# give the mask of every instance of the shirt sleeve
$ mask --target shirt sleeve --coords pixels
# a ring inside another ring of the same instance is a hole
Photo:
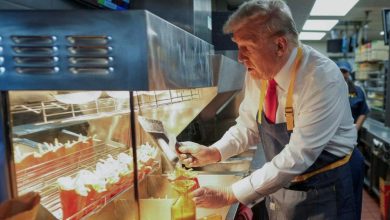
[[[257,111],[258,107],[254,100],[259,100],[259,90],[258,88],[259,80],[253,79],[247,72],[245,82],[245,96],[239,108],[239,115],[236,121],[236,125],[232,126],[224,135],[221,139],[212,145],[220,151],[221,155],[221,160],[225,160],[246,150],[249,146],[253,146],[259,143],[259,137],[258,128],[256,120]]]
[[[302,173],[310,167],[321,153],[326,145],[335,134],[343,118],[350,116],[350,111],[346,111],[349,107],[347,87],[342,80],[330,82],[318,88],[314,86],[309,86],[311,93],[306,93],[300,98],[303,104],[296,114],[295,121],[295,125],[289,142],[280,153],[262,167],[254,172],[249,176],[237,182],[232,185],[233,192],[237,199],[242,203],[251,206],[253,201],[276,191],[287,184],[296,176]]]

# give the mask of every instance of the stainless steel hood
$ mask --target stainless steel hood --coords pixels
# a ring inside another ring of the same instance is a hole
[[[218,93],[228,92],[233,91],[241,90],[244,82],[246,69],[245,70],[245,66],[223,55],[212,55],[213,73],[213,81],[214,85],[218,87]]]
[[[204,87],[212,86],[212,73],[209,55],[213,53],[213,46],[185,31],[146,11],[105,11],[97,10],[31,11],[22,10],[18,11],[0,11],[0,90],[150,90]]]

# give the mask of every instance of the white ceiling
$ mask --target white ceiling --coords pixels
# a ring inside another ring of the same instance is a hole
[[[365,11],[370,11],[367,19],[368,23],[367,32],[367,40],[381,40],[384,38],[378,34],[383,29],[382,24],[381,10],[384,8],[390,8],[390,0],[360,0],[349,12],[346,16],[342,17],[332,17],[340,20],[341,21],[349,22],[350,24],[346,26],[338,24],[335,28],[337,30],[343,30],[347,29],[349,34],[354,31],[354,26],[350,23],[359,23],[363,24],[366,20],[366,15]],[[311,9],[314,4],[315,0],[285,0],[289,6],[291,10],[299,31],[302,29],[304,23],[309,16]],[[237,6],[243,2],[248,0],[225,0],[228,4]],[[330,33],[322,40],[324,41],[330,37]],[[320,19],[330,17],[312,17]],[[344,0],[340,0],[341,5]],[[219,2],[218,0],[215,1]]]
[[[350,10],[346,16],[340,17],[332,17],[340,20],[341,22],[333,29],[340,30],[347,30],[349,34],[353,32],[355,28],[353,24],[357,24],[361,23],[361,25],[368,21],[367,32],[367,40],[383,40],[383,36],[379,36],[379,32],[383,30],[381,12],[383,8],[390,8],[390,0],[359,0],[359,2]],[[321,19],[330,17],[311,17],[309,16],[311,8],[316,0],[285,0],[290,7],[297,24],[300,31],[307,17]],[[330,38],[330,34],[328,34],[323,40]],[[368,17],[366,18],[366,11],[369,11]],[[346,25],[342,24],[343,21],[349,23]],[[343,0],[340,0],[341,5]],[[360,25],[354,25],[357,27]]]

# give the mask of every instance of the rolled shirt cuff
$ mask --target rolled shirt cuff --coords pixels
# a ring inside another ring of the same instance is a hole
[[[251,177],[249,176],[232,184],[232,190],[234,195],[237,199],[238,201],[247,206],[250,208],[256,204],[264,199],[264,195],[262,195],[256,192],[251,183]]]

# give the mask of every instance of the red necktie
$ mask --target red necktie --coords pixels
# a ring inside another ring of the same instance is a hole
[[[269,121],[270,123],[274,124],[276,120],[276,113],[278,105],[277,95],[276,88],[277,83],[276,82],[274,79],[268,81],[268,86],[265,98],[265,115]]]

